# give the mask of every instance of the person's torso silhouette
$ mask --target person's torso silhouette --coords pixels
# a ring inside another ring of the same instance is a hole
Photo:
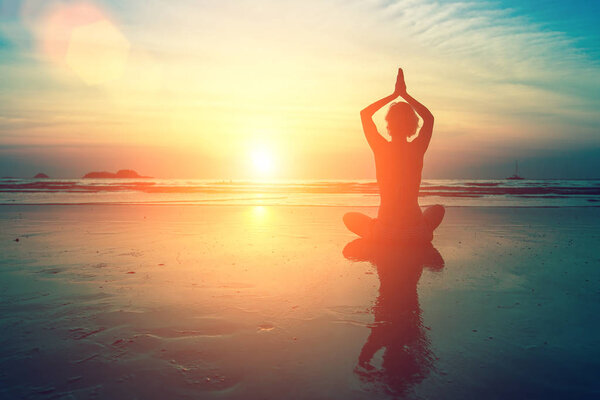
[[[378,218],[383,221],[392,221],[396,223],[400,223],[405,227],[417,225],[421,222],[422,213],[418,203],[418,197],[421,180],[421,176],[423,165],[423,154],[408,143],[397,144],[393,142],[388,142],[373,149],[375,160],[377,181],[380,189],[380,207],[378,213]]]

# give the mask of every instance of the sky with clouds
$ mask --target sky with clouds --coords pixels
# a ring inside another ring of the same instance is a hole
[[[600,29],[596,24],[600,3],[580,0],[573,2],[369,0],[130,1],[0,1],[0,176],[28,176],[42,170],[53,176],[76,177],[88,171],[132,168],[150,176],[222,179],[258,178],[250,163],[260,153],[274,165],[271,178],[373,178],[374,172],[370,151],[362,135],[358,113],[365,105],[392,92],[397,67],[404,68],[409,92],[429,107],[436,117],[434,135],[425,163],[424,178],[499,178],[512,174],[514,161],[518,159],[522,175],[533,178],[600,178]],[[381,133],[386,133],[382,112],[376,117]]]

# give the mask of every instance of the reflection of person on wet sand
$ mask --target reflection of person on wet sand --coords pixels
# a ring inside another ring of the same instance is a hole
[[[393,94],[375,102],[360,112],[364,133],[375,158],[377,180],[380,191],[380,205],[377,219],[373,219],[361,213],[353,212],[344,215],[344,222],[348,229],[360,236],[386,240],[410,240],[420,242],[427,242],[432,240],[434,230],[440,224],[444,214],[444,208],[440,205],[431,206],[422,212],[418,203],[418,199],[424,155],[428,147],[432,135],[434,118],[429,110],[407,93],[402,69],[399,69],[396,85]],[[407,102],[398,102],[391,105],[386,117],[388,132],[391,137],[389,142],[379,133],[372,119],[373,115],[386,104],[400,96]],[[424,122],[416,137],[411,141],[407,140],[416,134],[420,116]]]
[[[374,384],[382,384],[385,390],[395,395],[401,395],[425,378],[433,366],[433,356],[429,348],[429,344],[422,322],[417,290],[417,285],[424,267],[436,270],[443,268],[444,261],[440,254],[430,243],[409,246],[386,246],[361,238],[349,243],[343,250],[345,258],[357,261],[369,261],[376,267],[380,282],[379,295],[373,307],[374,322],[371,327],[371,332],[360,353],[358,363],[355,371],[363,381]],[[385,347],[380,369],[373,366],[374,354]]]

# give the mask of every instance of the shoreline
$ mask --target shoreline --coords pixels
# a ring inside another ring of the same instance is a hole
[[[232,204],[212,202],[212,200],[205,203],[200,203],[196,201],[187,203],[177,202],[173,202],[153,203],[149,202],[129,203],[110,202],[64,203],[0,203],[0,207],[18,207],[23,206],[28,207],[35,206],[39,207],[50,206],[155,206],[159,207],[164,206],[179,207],[177,206],[187,207],[191,206],[206,207],[255,207],[259,206],[270,207],[294,208],[295,207],[302,208],[306,207],[313,208],[343,208],[348,209],[359,208],[378,209],[379,205],[340,205],[318,204],[291,204],[269,203],[240,203]],[[443,206],[446,208],[461,208],[465,209],[474,208],[492,209],[515,208],[546,208],[555,209],[565,208],[569,209],[588,208],[600,208],[600,204],[582,205],[455,205],[451,204],[435,203]],[[425,208],[430,205],[420,205],[421,208]]]
[[[110,203],[127,204],[206,204],[322,206],[379,206],[379,192],[376,182],[348,181],[260,182],[210,182],[195,180],[152,180],[141,182],[134,180],[90,180],[79,179],[67,181],[18,181],[12,182],[0,181],[0,203],[4,205],[19,204],[102,204]],[[600,181],[592,180],[582,181],[555,180],[547,181],[529,180],[516,182],[503,180],[426,180],[421,183],[419,199],[423,205],[440,204],[447,206],[524,206],[529,207],[552,206],[600,206]]]

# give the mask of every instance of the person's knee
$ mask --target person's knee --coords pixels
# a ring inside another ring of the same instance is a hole
[[[434,205],[429,207],[428,207],[424,213],[424,217],[427,224],[431,229],[435,229],[441,222],[445,214],[445,208],[441,205]]]
[[[439,216],[440,219],[444,217],[445,213],[445,209],[444,206],[440,205],[433,205],[432,207],[434,215]]]
[[[343,215],[343,222],[347,227],[350,224],[353,219],[352,213],[353,214],[355,214],[350,212]]]
[[[344,224],[349,230],[354,231],[357,229],[359,214],[355,212],[350,212],[343,215],[343,222]]]
[[[346,227],[351,231],[361,236],[368,234],[370,226],[372,219],[366,215],[356,212],[348,212],[343,217],[343,221]]]

